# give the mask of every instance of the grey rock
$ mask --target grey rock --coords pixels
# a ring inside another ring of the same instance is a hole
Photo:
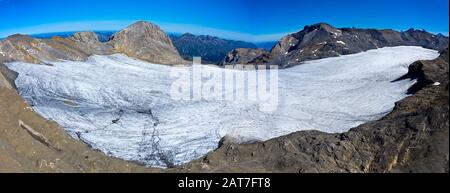
[[[68,38],[70,40],[74,42],[78,47],[84,51],[89,55],[97,54],[98,55],[109,55],[114,53],[114,50],[112,46],[106,43],[100,42],[97,34],[93,32],[77,32],[72,36]]]
[[[95,44],[99,43],[99,40],[97,34],[93,32],[78,32],[74,34],[70,39],[72,39],[72,40],[84,43]]]
[[[449,51],[450,50],[446,49],[441,52],[441,56],[435,60],[431,61],[418,61],[410,65],[408,73],[396,80],[412,79],[411,80],[415,79],[419,80],[407,91],[411,94],[416,92],[427,86],[434,84],[439,84],[445,83],[446,79],[449,75]]]
[[[228,53],[225,58],[221,63],[220,65],[222,66],[227,65],[256,65],[265,64],[269,62],[270,60],[270,53],[263,49],[254,49],[242,48],[238,48]]]

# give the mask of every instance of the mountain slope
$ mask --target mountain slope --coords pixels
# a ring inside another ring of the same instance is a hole
[[[193,57],[202,57],[203,62],[213,63],[217,63],[221,61],[225,57],[227,53],[234,49],[239,48],[256,48],[257,46],[251,43],[240,41],[227,40],[211,36],[204,35],[196,36],[192,34],[187,33],[180,36],[176,36],[174,35],[170,36],[175,46],[184,59],[188,60],[192,60]]]

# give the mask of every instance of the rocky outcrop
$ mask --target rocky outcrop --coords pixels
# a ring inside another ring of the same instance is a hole
[[[4,64],[0,63],[0,87],[5,87],[9,89],[17,89],[14,82],[17,77],[18,74],[15,72],[7,68]]]
[[[21,61],[32,63],[45,63],[45,61],[66,60],[70,60],[77,61],[84,60],[91,55],[95,54],[100,55],[107,55],[117,53],[122,53],[132,57],[154,63],[163,64],[181,64],[185,63],[166,34],[157,26],[146,22],[138,22],[113,35],[110,41],[106,42],[101,42],[96,34],[92,32],[79,32],[68,38],[64,38],[56,36],[49,39],[44,39],[34,38],[24,35],[13,35],[0,42],[0,62]]]
[[[449,38],[440,34],[434,35],[423,30],[419,30],[411,29],[404,32],[400,32],[388,29],[384,30],[368,29],[346,28],[337,28],[325,23],[319,23],[313,25],[305,26],[303,30],[286,36],[279,40],[277,44],[273,47],[268,56],[263,60],[257,60],[266,62],[271,65],[278,65],[282,68],[288,67],[300,64],[304,61],[332,57],[336,57],[342,55],[353,54],[377,48],[397,46],[421,46],[425,48],[432,49],[440,51],[445,49],[449,43]],[[244,56],[245,52],[240,53],[240,58],[252,58],[253,56]],[[229,56],[222,63],[228,63]],[[232,52],[227,55],[233,55]],[[252,54],[252,52],[247,53]]]
[[[201,159],[192,162],[172,171],[205,172],[305,172],[353,172],[357,173],[370,172],[436,172],[449,173],[449,108],[448,71],[439,67],[444,60],[448,70],[448,49],[438,59],[431,61],[422,61],[424,74],[434,80],[441,80],[440,85],[432,84],[424,87],[413,95],[397,103],[394,110],[389,114],[380,120],[367,123],[353,129],[348,132],[337,134],[331,134],[315,131],[303,131],[277,138],[264,142],[256,142],[248,144],[237,144],[229,139],[222,140],[221,146],[215,151],[210,153]]]
[[[209,63],[216,64],[222,61],[226,54],[236,48],[256,48],[257,46],[251,43],[240,41],[227,40],[216,37],[206,35],[202,35],[198,36],[191,34],[187,33],[180,36],[170,36],[175,46],[184,59],[192,61],[193,57],[201,57],[204,63]]]
[[[176,49],[172,43],[171,39],[167,35],[167,34],[160,29],[159,26],[146,22],[138,22],[114,34],[108,44],[112,45],[115,51],[119,53],[123,53],[131,57],[142,59],[152,63],[165,64],[181,64],[185,62],[181,57]]]
[[[404,32],[400,32],[392,30],[361,29],[353,28],[337,28],[325,23],[321,23],[308,26],[305,26],[303,30],[296,33],[285,36],[277,43],[271,51],[272,60],[271,63],[285,67],[296,65],[304,61],[357,53],[377,48],[397,46],[419,46],[440,51],[445,49],[448,45],[449,41],[448,37],[441,35],[434,35],[425,31],[411,29]]]
[[[229,65],[256,65],[265,64],[269,62],[270,60],[270,53],[262,49],[256,49],[238,48],[228,53],[225,58],[221,63],[220,65],[222,66]]]
[[[407,91],[411,94],[416,92],[429,85],[440,85],[446,81],[446,79],[449,75],[449,51],[450,50],[446,49],[441,52],[441,56],[437,59],[432,61],[418,61],[414,63],[409,66],[409,72],[397,80],[411,79],[415,79],[419,80]]]
[[[58,37],[54,37],[51,39],[39,39],[24,35],[13,35],[0,42],[0,51],[3,59],[1,60],[4,62],[15,61],[22,61],[32,63],[43,63],[46,61],[52,61],[60,59],[67,60],[82,60],[88,57],[88,53],[87,53],[79,47],[72,41],[62,38]]]
[[[78,32],[73,35],[74,36],[67,38],[70,40],[74,42],[79,47],[89,55],[97,54],[98,55],[109,55],[114,53],[115,52],[112,46],[106,43],[100,42],[100,41],[97,34],[93,32]]]

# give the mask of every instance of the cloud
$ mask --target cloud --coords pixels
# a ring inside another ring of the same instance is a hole
[[[122,29],[136,21],[134,20],[107,20],[103,21],[96,21],[74,22],[55,23],[8,30],[0,31],[0,38],[19,33],[22,34],[37,34],[59,32],[84,31],[113,31]],[[197,35],[208,35],[215,36],[227,39],[238,40],[252,42],[262,42],[275,41],[289,33],[263,34],[259,35],[237,32],[189,24],[179,24],[153,21],[165,31],[171,33],[186,33],[188,32]]]

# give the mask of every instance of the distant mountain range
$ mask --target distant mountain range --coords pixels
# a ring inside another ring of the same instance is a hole
[[[191,61],[195,57],[202,57],[203,62],[210,63],[217,63],[223,60],[227,53],[235,49],[240,48],[257,48],[258,46],[252,43],[242,41],[238,41],[222,39],[217,37],[206,35],[198,35],[198,36],[188,33],[181,35],[169,35],[181,56],[185,59]]]

